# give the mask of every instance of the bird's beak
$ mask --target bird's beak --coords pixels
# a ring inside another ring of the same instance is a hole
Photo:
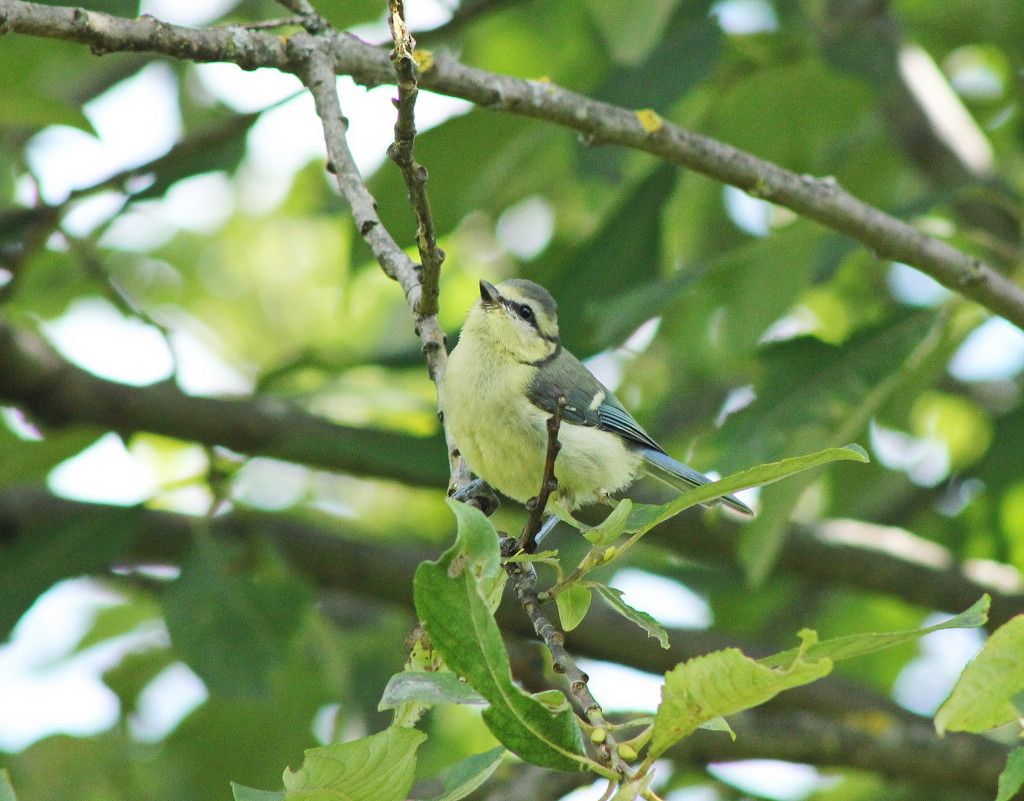
[[[499,302],[500,294],[495,286],[485,280],[481,280],[479,284],[481,300],[484,306],[494,306]]]

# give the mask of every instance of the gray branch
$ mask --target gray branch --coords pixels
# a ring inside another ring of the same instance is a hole
[[[454,60],[435,53],[430,68],[420,72],[420,87],[470,101],[480,106],[534,118],[576,130],[594,143],[613,143],[645,151],[665,161],[694,170],[785,207],[858,240],[879,257],[911,264],[947,287],[978,302],[1024,330],[1024,290],[984,262],[853,197],[832,179],[798,175],[746,152],[655,118],[642,121],[634,111],[600,102],[550,83],[513,78],[462,65]],[[238,27],[191,29],[149,18],[129,19],[81,9],[49,6],[17,0],[0,0],[0,33],[11,32],[88,44],[96,55],[111,52],[150,52],[202,62],[227,61],[248,69],[271,67],[301,75],[308,65],[308,41],[299,33],[287,39]],[[346,34],[320,35],[329,45],[333,71],[368,86],[395,82],[394,72],[386,52]]]

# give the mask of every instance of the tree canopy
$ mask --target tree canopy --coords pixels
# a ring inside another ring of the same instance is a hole
[[[556,799],[596,781],[616,798],[1013,799],[1024,783],[1024,750],[1016,747],[1024,710],[1024,396],[1022,249],[1024,6],[1017,0],[718,0],[547,0],[464,0],[420,30],[417,0],[224,0],[214,20],[175,22],[171,7],[103,0],[79,7],[0,0],[0,635],[12,641],[47,624],[31,611],[62,585],[103,590],[102,601],[82,593],[88,623],[60,662],[107,652],[102,679],[118,702],[112,725],[89,734],[52,733],[0,756],[0,799],[428,799]],[[743,489],[758,515],[748,520],[686,494],[672,508],[621,505],[587,536],[560,526],[535,560],[499,551],[498,531],[520,536],[529,513],[508,500],[490,517],[445,497],[470,479],[438,414],[436,383],[481,279],[532,278],[555,295],[564,345],[587,362],[668,452]],[[643,709],[617,709],[585,675],[610,664],[657,676],[661,695]],[[206,65],[291,76],[284,94],[247,106],[222,90]],[[817,768],[806,788],[740,784],[722,763],[771,759]],[[387,133],[361,151],[371,103],[351,87],[386,87]],[[142,76],[146,102],[123,103],[115,128],[98,124],[98,107]],[[975,661],[927,645],[962,627],[986,642]],[[169,111],[161,142],[138,141],[150,100]],[[98,145],[143,154],[106,170],[88,162]],[[619,583],[665,589],[650,611]],[[706,624],[682,626],[671,603],[702,609]],[[106,476],[99,453],[113,450],[132,467]],[[152,724],[161,698],[178,712],[168,725]],[[319,138],[311,161],[299,142],[313,124]],[[183,708],[181,675],[199,694]]]

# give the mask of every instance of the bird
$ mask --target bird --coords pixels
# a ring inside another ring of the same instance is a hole
[[[561,519],[579,528],[585,528],[573,515],[581,507],[605,501],[647,473],[680,492],[711,482],[707,476],[669,456],[583,363],[564,347],[559,336],[556,302],[548,290],[533,281],[516,278],[495,286],[484,279],[479,282],[480,296],[469,311],[457,343],[449,355],[441,392],[442,417],[470,470],[491,487],[521,504],[539,493],[544,473],[548,436],[546,424],[564,395],[565,402],[558,436],[561,447],[553,468],[558,488],[550,495],[545,532]],[[733,510],[752,515],[752,509],[731,494],[717,499]]]

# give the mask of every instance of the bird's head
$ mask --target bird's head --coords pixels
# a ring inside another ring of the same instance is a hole
[[[480,280],[480,299],[471,310],[463,334],[487,339],[493,348],[509,353],[515,361],[526,364],[536,364],[556,355],[561,348],[560,344],[555,301],[548,291],[534,282],[523,279],[510,279],[496,287],[486,281]]]

